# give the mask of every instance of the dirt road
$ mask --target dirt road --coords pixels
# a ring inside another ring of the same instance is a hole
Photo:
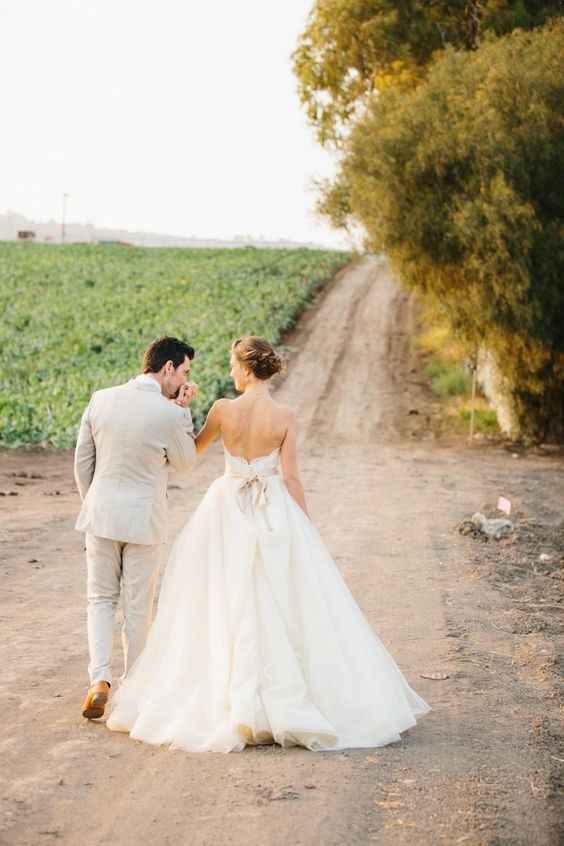
[[[527,557],[543,550],[536,528],[559,555],[564,460],[557,455],[513,453],[502,446],[467,446],[432,439],[433,404],[412,346],[413,300],[394,283],[384,261],[374,257],[340,273],[290,337],[291,363],[277,394],[300,409],[303,475],[311,512],[360,605],[412,684],[434,709],[398,743],[381,749],[318,754],[267,746],[229,755],[197,755],[146,746],[80,717],[80,706],[87,684],[84,565],[81,538],[71,527],[79,504],[72,480],[72,454],[0,454],[2,557],[0,662],[2,821],[0,843],[18,846],[41,844],[239,846],[347,846],[374,843],[393,846],[558,844],[562,837],[562,770],[564,751],[555,649],[563,642],[561,567],[530,568]],[[486,544],[458,533],[456,524],[502,494],[511,499],[521,520],[520,540]],[[182,525],[223,465],[217,448],[199,463],[189,483],[170,492],[174,527]],[[419,675],[430,670],[449,674],[446,680],[426,680]],[[115,675],[121,672],[120,645],[116,627]]]

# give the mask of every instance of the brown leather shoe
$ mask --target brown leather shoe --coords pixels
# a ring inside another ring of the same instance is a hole
[[[82,716],[88,719],[96,719],[102,717],[109,697],[110,684],[104,680],[93,684],[89,689],[82,706]]]

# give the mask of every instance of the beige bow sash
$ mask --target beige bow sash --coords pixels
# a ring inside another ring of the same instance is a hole
[[[237,497],[240,510],[245,514],[256,513],[262,511],[264,516],[265,522],[269,530],[273,530],[268,518],[268,477],[277,476],[279,471],[275,468],[260,473],[254,472],[247,474],[237,473],[231,466],[228,473],[231,477],[244,479],[237,489]]]

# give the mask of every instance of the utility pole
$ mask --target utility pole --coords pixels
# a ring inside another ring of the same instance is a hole
[[[477,374],[478,354],[477,350],[470,360],[470,369],[472,373],[471,404],[470,427],[468,442],[472,443],[474,434],[475,416],[475,404],[476,390]]]
[[[65,225],[66,223],[66,216],[67,200],[70,195],[67,193],[63,193],[62,208],[62,213],[61,236],[61,243],[63,244],[65,243],[66,233]]]
[[[478,348],[468,358],[464,359],[462,366],[472,374],[471,395],[470,424],[469,429],[468,444],[472,443],[474,435],[475,421],[475,405],[477,382],[478,354]]]

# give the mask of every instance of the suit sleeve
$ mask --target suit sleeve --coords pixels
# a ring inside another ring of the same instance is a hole
[[[93,479],[94,475],[96,460],[96,449],[92,432],[90,416],[92,408],[92,398],[82,416],[74,456],[74,474],[75,480],[81,499],[84,499]]]
[[[195,435],[191,413],[189,408],[179,409],[180,413],[176,415],[171,430],[167,452],[167,458],[170,465],[177,473],[182,474],[187,473],[194,466],[196,458]]]

